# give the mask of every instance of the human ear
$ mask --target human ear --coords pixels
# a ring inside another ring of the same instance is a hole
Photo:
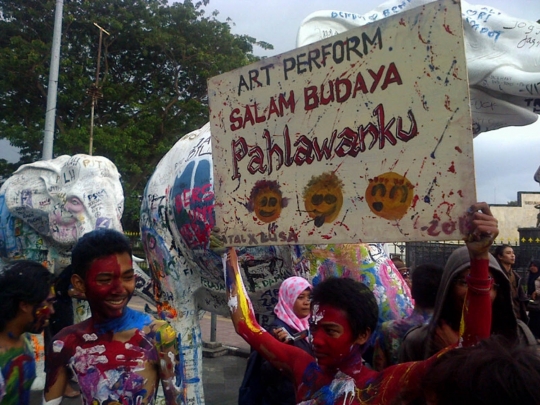
[[[359,334],[357,338],[354,342],[354,344],[362,345],[366,343],[369,339],[371,335],[371,329],[369,328],[367,328],[365,332]]]
[[[84,295],[86,290],[85,283],[83,279],[77,274],[73,274],[71,277],[71,283],[76,291],[76,293],[78,293]]]
[[[25,302],[21,301],[19,304],[19,311],[23,313],[29,313],[33,312],[34,306],[35,305]]]

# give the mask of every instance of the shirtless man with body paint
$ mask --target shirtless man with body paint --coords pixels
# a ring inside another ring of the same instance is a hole
[[[60,404],[67,380],[67,367],[71,368],[77,377],[85,404],[98,405],[112,403],[127,405],[137,405],[154,404],[160,379],[162,383],[166,404],[181,404],[181,393],[176,384],[175,372],[179,366],[176,333],[168,323],[155,320],[149,316],[126,307],[135,289],[135,281],[129,241],[119,232],[107,229],[100,229],[86,234],[79,240],[72,253],[73,276],[72,281],[73,287],[86,296],[92,313],[90,318],[80,323],[63,329],[53,338],[46,357],[47,380],[44,392],[44,404]]]
[[[314,356],[292,346],[277,341],[257,323],[240,275],[235,251],[232,247],[224,259],[226,284],[232,320],[237,332],[272,364],[292,378],[296,388],[296,400],[300,405],[367,404],[383,404],[406,403],[422,396],[420,382],[438,355],[424,361],[399,364],[378,372],[364,366],[362,360],[363,349],[376,325],[378,308],[373,294],[364,284],[346,278],[330,278],[315,286],[312,293],[311,334]],[[490,335],[491,307],[490,292],[493,282],[488,272],[489,249],[498,233],[497,222],[486,203],[477,203],[471,207],[468,220],[470,230],[467,245],[471,259],[471,271],[467,281],[469,286],[463,313],[464,321],[463,346],[469,346]],[[451,350],[452,345],[438,353]]]
[[[41,264],[25,260],[21,260],[9,265],[0,272],[0,405],[29,405],[31,387],[36,375],[36,362],[28,333],[41,333],[48,323],[50,316],[55,312],[53,307],[55,296],[53,286],[54,275]]]

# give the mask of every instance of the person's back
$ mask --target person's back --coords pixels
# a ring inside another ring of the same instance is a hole
[[[0,376],[0,398],[4,394],[0,401],[1,405],[25,405],[29,403],[31,387],[36,375],[34,355],[28,333],[41,333],[48,323],[50,315],[54,312],[53,304],[54,300],[54,290],[52,289],[53,275],[39,263],[24,260],[15,262],[0,272]]]
[[[65,328],[55,336],[46,356],[47,379],[45,393],[46,404],[58,404],[65,387],[68,366],[75,372],[85,403],[92,404],[118,403],[135,404],[154,404],[157,393],[158,383],[162,381],[166,403],[171,404],[181,403],[179,391],[174,382],[179,370],[176,332],[165,322],[155,320],[147,315],[126,307],[135,289],[135,282],[129,242],[122,234],[112,230],[99,230],[88,233],[81,238],[72,253],[73,272],[72,281],[75,288],[86,295],[93,315],[84,322]]]
[[[414,327],[427,324],[431,318],[437,294],[443,271],[442,267],[431,264],[425,264],[416,267],[412,273],[411,282],[411,293],[415,303],[413,312],[408,316],[402,319],[384,322],[381,326],[381,331],[374,344],[373,367],[379,371],[391,365],[398,364],[398,357],[399,351],[403,338],[410,329]]]

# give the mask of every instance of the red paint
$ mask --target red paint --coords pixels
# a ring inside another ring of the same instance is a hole
[[[445,24],[443,24],[443,28],[444,27],[446,32],[450,34],[454,35],[454,34],[451,29],[449,25]]]
[[[317,312],[313,314],[313,318],[318,320],[311,325],[312,342],[314,353],[319,365],[324,366],[338,366],[350,354],[355,342],[347,317],[344,311],[329,305],[314,306],[314,312],[317,307]]]
[[[42,302],[34,307],[34,319],[29,331],[27,332],[36,333],[41,333],[47,324],[51,316],[55,312],[53,304],[55,299],[55,294],[53,288],[51,288],[51,291],[48,297]]]
[[[415,209],[416,207],[417,202],[419,201],[419,197],[418,195],[414,195],[411,206],[411,208]]]
[[[100,323],[111,319],[120,317],[123,313],[134,291],[135,285],[134,274],[131,257],[126,251],[125,253],[108,255],[94,260],[87,272],[85,281],[86,285],[86,296],[92,311],[92,316],[96,322]]]
[[[455,150],[459,152],[460,153],[462,153],[462,149],[458,146],[455,146]]]
[[[454,163],[452,160],[451,165],[448,169],[448,172],[453,173],[455,174],[456,172],[454,164]]]

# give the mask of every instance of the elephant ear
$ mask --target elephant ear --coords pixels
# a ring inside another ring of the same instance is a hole
[[[2,187],[2,191],[5,196],[5,202],[8,209],[12,215],[21,219],[40,234],[50,236],[49,214],[59,202],[56,195],[61,191],[60,182],[60,177],[62,173],[62,168],[70,156],[64,155],[52,160],[41,161],[30,164],[23,165],[6,181]]]

